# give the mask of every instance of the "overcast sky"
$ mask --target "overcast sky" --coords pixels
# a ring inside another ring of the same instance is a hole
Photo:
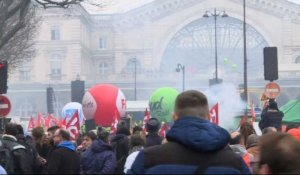
[[[96,7],[94,6],[89,6],[88,4],[87,8],[88,8],[90,13],[98,14],[102,14],[119,13],[123,13],[130,10],[138,7],[151,2],[155,0],[91,0],[89,1],[100,2],[104,3],[107,5],[103,8]],[[300,4],[300,0],[287,0],[295,3]]]

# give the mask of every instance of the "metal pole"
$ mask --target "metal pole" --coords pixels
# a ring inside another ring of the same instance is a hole
[[[244,12],[243,16],[244,18],[243,29],[244,49],[244,99],[246,103],[246,107],[245,114],[247,113],[248,94],[247,79],[247,54],[246,37],[246,0],[244,0],[243,3],[243,8]]]
[[[135,64],[134,69],[134,100],[136,101],[137,98],[136,97],[137,90],[136,87],[136,75],[137,71],[136,68],[137,60],[138,59],[134,58],[134,64],[135,62],[134,66]]]
[[[214,10],[214,15],[213,13],[215,24],[215,66],[216,76],[215,74],[216,78],[216,82],[218,82],[218,57],[217,42],[217,26],[216,28],[217,20],[217,16],[216,7]]]
[[[185,90],[185,66],[182,66],[183,78],[183,93]]]

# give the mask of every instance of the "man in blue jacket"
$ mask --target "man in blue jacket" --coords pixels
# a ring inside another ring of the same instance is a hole
[[[183,174],[220,174],[250,174],[250,172],[243,160],[228,147],[230,136],[226,130],[210,122],[209,121],[209,109],[207,99],[205,95],[198,91],[190,90],[182,93],[178,96],[175,103],[174,120],[175,122],[173,126],[166,136],[168,143],[147,148],[139,153],[136,158],[128,173],[131,174],[172,174],[176,173]]]
[[[54,143],[56,147],[52,153],[51,153],[49,161],[46,169],[46,173],[49,174],[79,174],[80,172],[80,159],[76,152],[76,148],[73,142],[70,141],[70,134],[67,130],[61,129],[59,129],[55,131],[54,138]]]

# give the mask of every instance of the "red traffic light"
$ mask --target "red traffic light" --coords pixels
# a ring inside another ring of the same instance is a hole
[[[0,63],[0,68],[4,67],[6,66],[2,63]]]

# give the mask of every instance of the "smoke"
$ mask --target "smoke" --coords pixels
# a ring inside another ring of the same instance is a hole
[[[210,108],[217,103],[219,103],[219,117],[220,125],[228,130],[236,130],[237,128],[236,124],[234,122],[234,118],[237,116],[242,114],[242,112],[245,108],[246,104],[242,101],[239,93],[237,88],[236,86],[232,84],[224,83],[217,85],[213,86],[204,92],[207,96],[209,103]]]

